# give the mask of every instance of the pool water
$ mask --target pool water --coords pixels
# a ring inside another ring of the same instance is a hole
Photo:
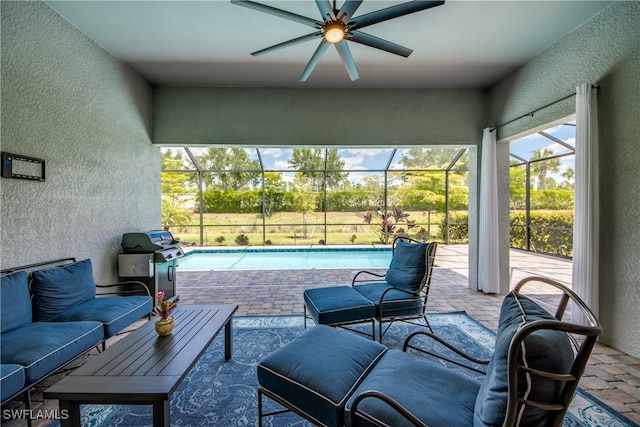
[[[387,268],[391,260],[392,253],[390,248],[348,249],[263,249],[231,250],[195,250],[188,253],[178,261],[178,271],[227,270],[311,269],[368,268]]]

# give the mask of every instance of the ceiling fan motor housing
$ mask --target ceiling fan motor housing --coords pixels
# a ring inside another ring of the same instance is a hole
[[[335,43],[339,42],[345,38],[347,31],[344,24],[340,22],[328,22],[323,29],[323,35],[326,41],[331,43]]]

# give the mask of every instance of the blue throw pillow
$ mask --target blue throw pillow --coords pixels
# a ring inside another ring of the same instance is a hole
[[[31,302],[28,284],[28,274],[24,271],[18,272],[1,277],[0,290],[0,333],[4,333],[32,323],[32,311]]]
[[[91,260],[88,259],[60,267],[35,271],[32,275],[33,308],[35,321],[45,321],[63,312],[69,308],[95,298],[96,286],[93,276]]]
[[[505,298],[502,305],[494,353],[487,368],[487,373],[481,385],[476,401],[474,413],[474,426],[491,426],[502,425],[506,415],[508,392],[508,352],[513,337],[524,324],[539,320],[555,320],[555,318],[535,302],[524,296],[511,292]],[[568,336],[565,332],[547,329],[534,332],[525,339],[519,361],[520,364],[536,369],[558,373],[568,373],[574,360],[574,354]],[[518,382],[518,393],[520,397],[525,395],[532,400],[548,403],[556,403],[564,383],[529,374],[520,374]],[[527,406],[521,416],[519,426],[532,426],[547,425],[549,412],[544,410]]]
[[[385,279],[390,285],[406,289],[414,292],[419,290],[423,279],[426,273],[426,263],[425,256],[428,244],[424,243],[410,243],[401,240],[397,242],[389,269],[387,271]]]

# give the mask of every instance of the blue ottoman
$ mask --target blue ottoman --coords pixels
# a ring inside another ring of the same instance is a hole
[[[262,426],[262,416],[280,413],[284,411],[262,413],[262,395],[266,396],[319,426],[344,426],[344,408],[347,401],[366,376],[387,351],[386,347],[376,342],[354,334],[319,325],[275,351],[261,361],[257,369],[258,383],[259,425]]]
[[[306,329],[307,310],[317,325],[340,326],[361,323],[370,321],[372,328],[371,337],[375,340],[375,324],[374,320],[376,313],[376,309],[374,304],[351,286],[343,285],[309,289],[304,291],[304,309],[305,327]],[[362,331],[354,330],[356,332],[365,334]]]

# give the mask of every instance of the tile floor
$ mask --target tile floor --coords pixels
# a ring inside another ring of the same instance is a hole
[[[177,292],[181,297],[181,304],[206,303],[234,303],[239,305],[237,315],[299,315],[303,314],[302,292],[306,288],[349,283],[355,271],[346,269],[338,270],[317,270],[290,270],[178,272],[177,279],[178,287]],[[437,253],[429,305],[431,312],[464,311],[491,329],[495,331],[502,296],[488,295],[468,289],[468,254],[466,245],[440,245]],[[598,343],[592,354],[587,371],[579,385],[640,426],[640,361],[613,348]],[[530,254],[521,251],[511,250],[510,273],[512,285],[527,275],[542,275],[554,278],[568,285],[571,277],[571,264],[569,260]],[[33,392],[34,408],[57,409],[56,401],[42,401],[41,388]],[[11,427],[26,424],[13,421],[5,422],[1,424]],[[46,426],[48,422],[34,422],[34,427]],[[544,299],[553,297],[539,292],[538,297]]]

